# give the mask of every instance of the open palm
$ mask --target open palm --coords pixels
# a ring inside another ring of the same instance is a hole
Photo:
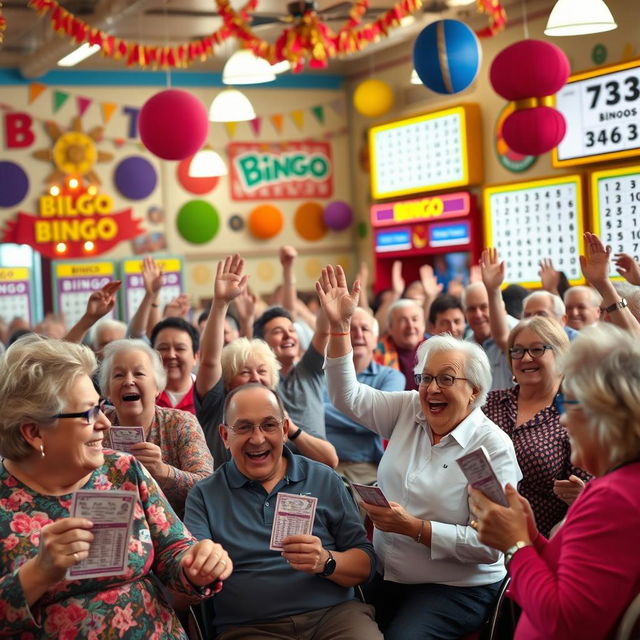
[[[358,281],[354,283],[353,291],[349,292],[344,271],[339,264],[335,269],[329,265],[322,270],[321,278],[316,282],[316,290],[323,310],[331,326],[336,327],[348,328],[351,318],[357,306],[360,288]]]
[[[214,289],[214,298],[229,303],[238,296],[239,296],[246,284],[248,276],[242,274],[244,264],[244,260],[237,254],[226,257],[223,263],[221,260],[217,265],[216,275]]]

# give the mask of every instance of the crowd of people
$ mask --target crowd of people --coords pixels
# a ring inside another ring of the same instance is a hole
[[[367,268],[363,265],[350,285],[341,266],[323,268],[312,294],[300,295],[295,285],[295,248],[281,248],[282,283],[267,301],[251,293],[243,259],[236,254],[218,262],[209,309],[192,315],[185,294],[161,308],[162,273],[150,256],[143,263],[144,296],[129,325],[110,318],[118,287],[115,281],[89,296],[86,313],[69,329],[54,317],[33,328],[15,320],[2,337],[5,348],[0,365],[0,637],[23,639],[186,639],[185,612],[195,612],[206,639],[356,639],[419,640],[470,638],[482,630],[505,584],[522,614],[509,636],[524,640],[611,638],[625,610],[640,591],[640,558],[633,543],[640,525],[640,310],[640,266],[625,254],[614,257],[619,273],[629,281],[623,298],[609,276],[612,257],[596,235],[585,233],[585,253],[580,262],[587,286],[568,287],[548,259],[541,262],[541,290],[531,292],[505,282],[505,266],[495,249],[485,249],[466,286],[455,280],[445,293],[429,264],[421,267],[419,280],[406,284],[399,261],[392,266],[392,288],[378,293],[371,308]],[[78,491],[116,492],[135,498],[123,571],[77,577],[74,568],[90,562],[100,527],[73,509]],[[483,452],[501,496],[470,483],[457,460]],[[113,427],[136,427],[141,437],[120,452]]]

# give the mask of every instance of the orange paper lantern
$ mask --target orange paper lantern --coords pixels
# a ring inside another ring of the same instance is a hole
[[[298,234],[304,239],[308,241],[317,241],[326,235],[328,229],[323,218],[323,206],[316,202],[305,202],[298,207],[294,216],[294,226]]]
[[[276,236],[282,229],[284,221],[283,215],[280,209],[273,205],[265,204],[257,207],[250,213],[248,221],[248,230],[257,238],[265,240]]]

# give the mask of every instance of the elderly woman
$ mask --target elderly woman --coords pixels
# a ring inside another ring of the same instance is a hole
[[[213,462],[200,425],[192,414],[176,409],[160,407],[155,404],[155,398],[166,385],[166,374],[158,353],[141,340],[117,340],[106,346],[100,372],[100,388],[104,397],[108,398],[113,407],[105,410],[113,425],[134,426],[143,426],[145,441],[131,446],[130,451],[147,469],[163,490],[169,501],[180,517],[184,512],[184,505],[188,491],[196,482],[212,474]]]
[[[556,359],[566,353],[569,347],[569,341],[561,325],[552,318],[535,316],[519,322],[511,331],[508,340],[508,353],[510,365],[517,384],[513,388],[490,391],[483,412],[508,434],[513,441],[519,465],[524,476],[518,490],[531,504],[538,528],[543,535],[548,536],[552,528],[565,516],[568,506],[578,495],[590,475],[572,465],[570,461],[569,434],[561,424],[556,399],[562,378],[556,367]]]
[[[386,639],[458,638],[479,628],[486,617],[505,574],[501,556],[477,540],[468,503],[467,482],[456,462],[459,457],[485,446],[499,481],[515,483],[521,478],[513,447],[509,438],[480,411],[491,382],[489,363],[482,349],[476,345],[447,336],[436,336],[426,341],[419,350],[420,366],[417,370],[418,391],[385,392],[357,383],[351,351],[350,322],[358,300],[359,286],[357,282],[352,293],[348,292],[343,269],[325,267],[316,290],[330,322],[331,332],[326,366],[330,398],[337,409],[390,441],[377,470],[379,485],[390,503],[390,508],[363,504],[375,526],[373,541],[383,575],[372,598]]]
[[[640,347],[636,337],[615,327],[601,324],[597,327],[584,329],[558,364],[563,374],[563,395],[559,397],[562,423],[570,434],[573,463],[586,469],[595,476],[570,508],[564,524],[549,541],[539,533],[527,503],[512,487],[507,488],[509,509],[496,505],[477,490],[470,491],[472,508],[477,517],[480,540],[503,551],[511,579],[510,594],[523,609],[515,636],[519,640],[563,640],[567,638],[598,639],[613,637],[618,620],[640,588],[640,555],[636,548],[640,521]]]
[[[185,633],[157,587],[158,579],[168,588],[195,602],[211,593],[208,585],[231,574],[231,564],[225,551],[211,540],[196,541],[186,530],[145,468],[129,455],[103,451],[102,442],[109,425],[90,377],[96,366],[95,357],[87,347],[31,335],[13,344],[0,363],[0,454],[5,458],[0,464],[0,606],[0,636],[19,639],[64,638],[88,639],[116,636],[139,640],[150,638],[187,640]],[[127,566],[123,575],[65,581],[66,570],[88,558],[94,537],[90,520],[69,516],[73,493],[79,489],[100,491],[123,490],[136,492],[137,498],[128,546]]]

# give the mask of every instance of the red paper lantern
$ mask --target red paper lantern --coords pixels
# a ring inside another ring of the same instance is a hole
[[[186,91],[175,89],[169,89],[156,94],[146,101],[140,112],[138,122],[140,137],[144,145],[151,153],[165,160],[182,160],[196,153],[204,144],[208,134],[209,125],[207,110],[201,101]]]
[[[510,148],[525,155],[539,155],[548,151],[560,143],[566,132],[566,124],[562,115],[552,107],[552,97],[567,81],[570,71],[569,61],[563,51],[557,46],[547,42],[535,40],[523,40],[507,47],[496,56],[490,68],[490,81],[495,91],[508,100],[514,101],[515,111],[504,120],[502,131],[503,138]]]

